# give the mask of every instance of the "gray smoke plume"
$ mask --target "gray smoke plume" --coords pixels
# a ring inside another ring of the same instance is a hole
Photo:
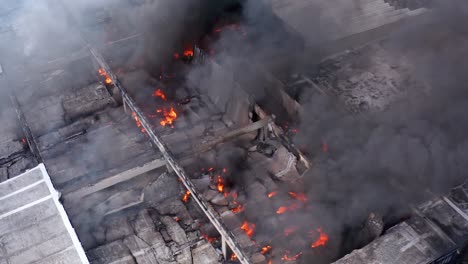
[[[407,24],[384,45],[388,52],[395,55],[395,64],[403,60],[412,66],[410,74],[430,88],[428,96],[420,97],[418,92],[412,93],[402,103],[395,103],[383,112],[371,113],[367,120],[337,108],[335,98],[305,94],[300,99],[303,106],[299,127],[300,132],[295,139],[296,144],[303,147],[313,160],[313,166],[306,176],[307,192],[314,207],[314,213],[296,216],[291,221],[329,229],[335,248],[332,259],[361,244],[343,234],[346,230],[360,225],[371,212],[376,212],[389,221],[406,215],[409,205],[424,199],[428,193],[443,193],[466,177],[468,158],[468,119],[466,113],[468,98],[466,90],[468,62],[467,28],[468,6],[461,0],[451,0],[437,5],[427,24]],[[199,66],[187,74],[187,85],[226,95],[239,86],[222,83],[226,76],[238,83],[258,101],[269,104],[268,82],[262,76],[263,69],[277,71],[309,71],[303,66],[319,63],[312,57],[303,58],[304,45],[302,40],[285,29],[266,1],[251,1],[244,2],[240,25],[247,35],[226,31],[211,46],[216,52],[214,59],[224,71],[214,71],[210,65]],[[154,74],[159,67],[170,59],[174,49],[202,36],[209,28],[224,4],[213,1],[170,1],[134,0],[126,1],[65,1],[78,16],[78,23],[85,24],[90,22],[86,11],[101,8],[110,12],[113,22],[133,32],[145,34],[138,47],[120,60],[135,63],[143,57],[149,73]],[[18,35],[23,41],[18,45],[26,59],[47,60],[52,57],[81,49],[81,43],[65,14],[51,12],[52,1],[30,1],[22,16],[17,18]],[[321,13],[329,1],[312,1],[317,6],[316,13],[307,16],[314,41],[307,48],[307,53],[321,55],[323,40],[327,39],[325,26],[342,27],[342,18],[357,2],[351,1],[342,8],[327,14]],[[331,260],[325,257],[324,261],[317,257],[314,263],[327,263]],[[320,152],[324,141],[329,148],[327,153]],[[104,46],[107,38],[99,36]],[[119,34],[110,30],[108,35]],[[370,57],[367,62],[371,64],[374,58]],[[118,59],[120,54],[112,54]]]
[[[401,27],[383,46],[395,65],[409,65],[408,75],[428,89],[423,91],[409,83],[399,84],[409,91],[404,100],[395,102],[381,112],[371,113],[365,118],[347,112],[337,106],[336,98],[318,95],[303,94],[300,99],[304,112],[300,116],[299,133],[294,142],[313,157],[313,167],[305,177],[308,187],[307,191],[316,210],[310,215],[296,216],[291,221],[324,225],[336,242],[335,256],[321,260],[314,256],[314,263],[325,263],[363,244],[353,230],[364,222],[372,211],[380,215],[388,225],[408,215],[411,206],[435,194],[442,194],[466,178],[468,155],[468,119],[465,114],[468,101],[466,86],[468,63],[466,59],[467,5],[460,0],[435,4],[433,12],[425,18],[424,22],[414,22]],[[278,23],[267,6],[250,0],[245,6],[242,27],[256,37],[245,42],[238,35],[224,34],[217,43],[221,52],[215,56],[216,61],[238,82],[259,101],[268,100],[267,85],[258,72],[258,65],[268,69],[278,69],[271,57],[282,57],[290,51],[290,55],[282,63],[295,71],[308,71],[302,67],[309,63],[301,63],[299,49],[288,41],[288,34],[282,34]],[[320,25],[333,24],[340,28],[341,13],[330,15],[330,20],[325,23],[326,17],[317,18],[316,33],[313,22],[310,29],[318,37],[312,52],[320,55],[322,39],[326,39],[325,31]],[[192,85],[207,84],[219,78],[209,74],[210,70],[193,72],[189,79]],[[370,56],[363,63],[372,64],[377,58]],[[322,153],[321,148],[325,141],[328,146],[328,153]],[[213,82],[218,90],[223,89],[218,82]]]

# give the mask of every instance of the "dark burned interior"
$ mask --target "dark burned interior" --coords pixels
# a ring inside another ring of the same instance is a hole
[[[44,163],[90,263],[243,263],[339,263],[462,263],[468,236],[468,196],[465,167],[468,150],[465,79],[467,63],[466,4],[461,1],[395,1],[373,0],[345,1],[227,0],[220,1],[158,0],[80,1],[54,0],[38,1],[7,1],[0,5],[0,98],[1,102],[0,155],[0,183]],[[56,234],[40,234],[46,242],[29,248],[16,241],[0,242],[0,263],[23,257],[31,263],[53,263],[39,260],[58,254],[47,245]],[[35,246],[41,253],[30,253]]]

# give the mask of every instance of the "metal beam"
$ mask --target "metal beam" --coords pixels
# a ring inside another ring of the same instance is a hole
[[[231,249],[236,255],[239,261],[243,264],[250,264],[251,262],[240,248],[232,232],[228,231],[219,219],[218,219],[216,211],[210,206],[198,192],[195,185],[191,181],[182,167],[175,159],[165,143],[155,134],[147,118],[124,88],[102,56],[89,42],[81,31],[77,28],[78,32],[89,50],[99,65],[109,76],[115,86],[120,92],[124,102],[128,107],[139,119],[143,128],[146,130],[148,137],[151,141],[159,150],[165,158],[167,163],[178,176],[186,188],[191,192],[192,198],[200,207],[210,221],[224,239]],[[69,18],[73,18],[73,15],[62,1],[58,0],[68,14],[69,12]]]
[[[119,173],[101,180],[93,184],[79,189],[71,192],[64,195],[64,200],[74,201],[78,201],[83,198],[87,196],[110,187],[122,182],[130,180],[143,174],[158,168],[162,167],[166,164],[165,159],[156,159],[141,166],[130,169]]]

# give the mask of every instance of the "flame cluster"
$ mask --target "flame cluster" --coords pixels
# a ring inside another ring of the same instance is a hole
[[[319,234],[319,238],[314,242],[311,244],[311,248],[316,248],[321,246],[325,246],[329,239],[328,235],[326,233],[325,234],[321,228],[317,228],[317,230],[316,230]],[[308,233],[311,234],[311,232]]]
[[[238,213],[244,211],[244,206],[237,201],[238,196],[236,191],[235,193],[235,191],[230,194],[231,195],[233,199],[232,203],[237,207],[235,207],[230,210],[234,213]],[[226,193],[225,194],[226,196]]]
[[[223,193],[224,193],[225,186],[223,178],[219,175],[217,176],[216,177],[216,187],[218,191],[218,192]],[[227,194],[223,194],[226,196],[227,196]]]
[[[170,106],[172,107],[166,108],[167,107],[157,109],[156,111],[157,115],[151,115],[152,118],[159,117],[160,119],[159,125],[164,126],[164,127],[169,126],[173,128],[173,124],[176,119],[177,119],[178,115],[174,108],[175,107]],[[157,89],[152,93],[152,97],[155,97],[160,98],[164,101],[167,101],[167,97],[163,90],[159,88],[155,88]]]
[[[142,133],[146,133],[146,129],[142,126],[141,122],[135,112],[132,112],[132,116],[135,121],[138,128],[140,128],[140,129]]]
[[[279,214],[283,214],[289,211],[296,211],[303,206],[307,202],[307,198],[304,193],[302,193],[288,192],[288,193],[292,198],[296,200],[296,202],[295,202],[290,205],[286,206],[282,206],[277,209],[276,213]]]
[[[112,84],[112,81],[110,77],[104,69],[100,68],[98,70],[99,75],[105,78],[104,79],[105,84],[109,85]]]
[[[194,51],[193,46],[189,45],[191,46],[187,46],[181,54],[182,54],[182,59],[189,60],[191,60],[194,56]],[[173,59],[178,60],[180,58],[180,54],[178,53],[174,53],[173,55]]]
[[[175,119],[176,120],[178,116],[176,112],[173,107],[168,108],[170,109],[162,108],[164,109],[157,109],[156,112],[158,113],[162,113],[163,117],[160,121],[160,125],[163,126],[168,126],[173,127],[173,123]]]
[[[300,252],[294,255],[290,255],[290,252],[288,251],[282,256],[281,260],[286,261],[294,261],[298,259],[299,259],[299,257],[304,253]]]
[[[252,223],[247,222],[249,221],[244,221],[241,227],[241,229],[245,232],[248,237],[252,237],[253,233],[254,235],[256,225]]]
[[[201,234],[201,235],[204,239],[210,243],[212,243],[218,240],[217,238],[213,237],[209,237],[209,236],[205,234]]]
[[[267,245],[263,247],[262,248],[260,253],[264,255],[265,254],[266,254],[272,250],[272,246],[268,245]]]
[[[187,190],[184,194],[182,198],[183,203],[184,202],[188,202],[189,198],[190,198],[190,194],[191,194],[189,190]]]
[[[189,48],[185,50],[184,49],[183,56],[189,58],[194,56],[194,52],[192,48]]]
[[[163,91],[159,88],[158,88],[152,93],[152,97],[159,97],[163,100],[166,101],[167,99],[167,98]]]

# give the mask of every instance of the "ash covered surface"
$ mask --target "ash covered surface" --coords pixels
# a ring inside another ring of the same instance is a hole
[[[360,49],[353,50],[326,60],[326,61],[320,64],[315,81],[328,92],[344,102],[345,106],[352,112],[375,112],[382,111],[389,107],[392,103],[406,101],[404,100],[417,97],[424,98],[430,93],[430,87],[422,80],[413,75],[415,65],[410,62],[411,61],[402,54],[397,56],[390,48],[390,51],[384,41],[366,46]]]

